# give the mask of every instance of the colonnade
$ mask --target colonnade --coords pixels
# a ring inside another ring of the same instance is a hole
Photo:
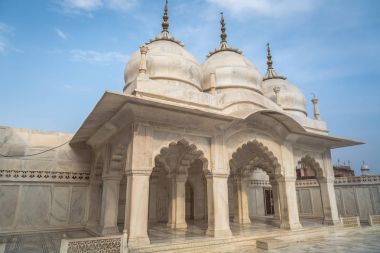
[[[123,233],[129,246],[150,244],[148,233],[150,181],[153,166],[152,161],[153,152],[150,152],[145,140],[136,135],[131,144],[135,146],[127,159],[126,170],[127,179],[125,213]],[[228,187],[227,181],[230,174],[237,171],[231,168],[231,163],[226,165],[220,157],[222,153],[215,150],[212,154],[213,170],[203,170],[206,182],[207,200],[207,220],[208,226],[206,234],[215,237],[228,237],[232,234],[230,229],[229,218]],[[272,169],[270,176],[270,182],[272,186],[274,202],[274,220],[279,222],[281,229],[298,229],[302,227],[299,218],[295,183],[296,177],[277,174]],[[102,175],[103,184],[102,189],[100,222],[98,232],[103,235],[117,233],[117,215],[120,181],[122,173],[117,174],[110,170]],[[169,182],[170,196],[168,214],[168,226],[173,229],[183,229],[187,228],[185,205],[185,185],[187,178],[186,174],[176,173],[168,176]],[[234,222],[241,224],[250,224],[248,207],[247,180],[242,173],[234,178],[235,212]],[[332,179],[325,179],[321,178],[320,182],[322,199],[326,223],[336,225],[338,221],[333,183]],[[261,165],[270,166],[278,166],[274,160],[268,160],[272,154],[264,150],[270,155],[263,157],[269,161]],[[199,158],[202,154],[191,146],[189,150]],[[137,131],[146,131],[146,129],[137,129]]]

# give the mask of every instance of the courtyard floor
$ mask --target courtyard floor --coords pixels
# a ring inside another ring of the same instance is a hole
[[[311,252],[315,253],[340,252],[351,253],[380,252],[380,228],[373,229],[365,225],[360,229],[355,229],[349,230],[343,233],[335,233],[323,236],[318,236],[300,243],[293,244],[285,248],[266,251],[247,246],[233,250],[217,251],[227,253],[238,252],[249,253],[247,252],[260,253],[266,252],[270,253],[287,252],[292,253]],[[35,234],[0,236],[0,253],[59,253],[61,239],[64,237],[71,238],[82,238],[91,237],[91,235],[84,231],[69,231],[65,232],[55,232]],[[152,246],[155,244],[177,242],[207,238],[205,234],[207,226],[201,223],[199,224],[189,224],[188,230],[173,230],[166,228],[165,224],[161,224],[154,226],[149,229],[149,234]],[[255,219],[252,225],[242,226],[232,223],[230,225],[232,232],[234,236],[247,236],[255,234],[271,234],[271,232],[279,231],[279,228],[273,227],[267,219]],[[313,228],[322,226],[320,222],[313,220],[302,220],[303,228]],[[205,248],[203,252],[209,252]]]

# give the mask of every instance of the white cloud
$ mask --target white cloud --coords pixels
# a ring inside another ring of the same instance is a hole
[[[0,21],[0,54],[2,54],[6,52],[10,49],[12,49],[10,45],[9,44],[7,37],[12,34],[12,27],[4,23],[1,23]]]
[[[100,0],[65,0],[61,3],[65,11],[84,11],[86,12],[95,10],[101,7],[102,5],[102,1]]]
[[[112,51],[108,52],[101,52],[90,50],[71,50],[70,53],[72,60],[81,62],[100,63],[106,63],[121,62],[126,63],[129,57],[129,56],[120,52],[116,52]]]
[[[93,12],[102,8],[105,8],[117,11],[126,11],[133,7],[137,1],[138,0],[65,0],[59,4],[62,6],[64,12],[78,14],[89,13]]]
[[[267,16],[274,17],[281,17],[290,15],[296,13],[303,12],[307,12],[314,9],[317,6],[318,2],[317,0],[207,0],[209,3],[220,6],[224,9],[230,10],[235,15],[247,14],[252,12],[257,15]]]
[[[69,35],[61,30],[62,29],[56,28],[55,27],[55,31],[57,35],[61,38],[65,40],[69,37]]]
[[[1,37],[0,39],[0,53],[4,53],[6,51],[7,47],[8,46],[4,43],[6,42],[1,41]]]
[[[108,0],[104,1],[107,7],[113,10],[122,11],[126,11],[133,7],[136,3],[138,1],[134,0]]]

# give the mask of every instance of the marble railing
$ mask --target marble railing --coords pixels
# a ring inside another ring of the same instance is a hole
[[[269,187],[271,186],[269,181],[267,180],[250,180],[249,183],[250,186],[254,186]]]
[[[380,176],[354,176],[350,177],[336,177],[334,183],[334,185],[359,185],[376,184],[380,184]],[[318,180],[316,179],[304,179],[302,180],[296,180],[296,187],[318,187],[319,185]],[[269,187],[271,186],[269,181],[267,180],[250,180],[249,183],[250,186],[256,186]]]
[[[0,169],[0,181],[15,182],[57,182],[80,183],[85,183],[89,182],[90,174],[89,172],[72,172],[52,171],[26,170],[22,170]]]
[[[61,242],[60,253],[117,253],[122,252],[122,236],[110,236],[106,237],[94,237],[90,238],[72,239],[62,239]]]
[[[362,184],[380,184],[380,176],[354,176],[350,177],[336,177],[335,180],[335,185],[343,185]]]

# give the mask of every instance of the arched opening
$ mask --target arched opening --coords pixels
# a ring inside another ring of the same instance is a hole
[[[324,178],[322,169],[319,164],[315,159],[308,155],[306,155],[299,160],[296,166],[297,182],[296,180],[297,190],[297,196],[298,208],[301,220],[301,223],[305,226],[310,226],[323,223],[324,218],[324,211],[322,195],[321,190],[321,186],[320,181]]]
[[[193,228],[194,226],[203,228],[202,233],[206,233],[207,223],[207,187],[205,175],[208,165],[208,161],[204,156],[202,151],[199,151],[195,145],[191,145],[185,139],[181,141],[170,143],[168,147],[162,148],[159,154],[155,157],[155,166],[150,177],[149,212],[149,229],[153,230],[158,227],[176,230],[188,230]],[[206,228],[203,224],[206,223]]]
[[[277,178],[274,176],[280,174],[280,166],[277,159],[269,149],[257,140],[253,140],[243,145],[234,152],[230,161],[230,174],[228,182],[229,188],[229,199],[230,222],[240,225],[248,225],[255,219],[255,223],[260,222],[267,224],[275,224],[276,228],[280,223],[280,208]],[[269,199],[264,198],[266,193]]]

